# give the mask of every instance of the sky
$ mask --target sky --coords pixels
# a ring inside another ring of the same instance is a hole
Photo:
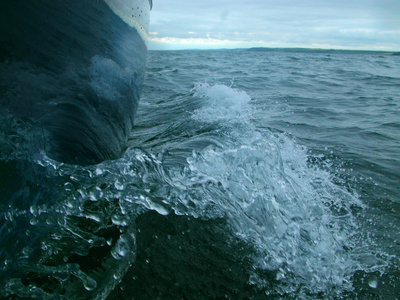
[[[210,49],[262,47],[297,47],[331,49],[375,50],[392,51],[400,51],[400,0],[153,0],[153,7],[150,18],[149,50]]]

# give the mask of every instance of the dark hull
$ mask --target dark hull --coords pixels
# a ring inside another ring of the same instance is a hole
[[[120,1],[72,0],[34,0],[30,1],[0,0],[0,299],[104,299],[116,285],[134,259],[134,251],[121,254],[121,244],[126,243],[127,249],[134,249],[132,224],[114,225],[118,208],[118,197],[102,197],[101,187],[108,186],[108,181],[93,191],[99,193],[95,202],[79,192],[86,188],[83,182],[91,178],[87,172],[98,163],[120,157],[133,125],[144,76],[146,52],[146,34],[151,2],[147,0]],[[93,215],[102,216],[93,222]],[[63,166],[68,174],[58,170]],[[129,19],[124,15],[129,10]]]
[[[0,64],[0,104],[3,112],[29,122],[35,127],[41,129],[46,137],[43,143],[49,156],[57,160],[70,163],[89,164],[111,159],[119,156],[132,126],[141,88],[145,65],[146,45],[138,31],[127,24],[102,1],[57,1],[51,0],[29,1],[13,1],[1,0],[0,5]]]

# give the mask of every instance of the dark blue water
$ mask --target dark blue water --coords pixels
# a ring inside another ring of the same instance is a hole
[[[15,202],[13,206],[2,207],[1,236],[8,238],[7,243],[13,243],[12,252],[2,252],[2,296],[8,297],[67,298],[88,295],[100,285],[112,290],[107,299],[398,299],[400,294],[400,154],[400,59],[395,56],[366,53],[225,50],[221,51],[191,51],[149,52],[146,77],[134,127],[126,150],[120,158],[88,166],[65,164],[52,159],[42,150],[31,155],[33,162],[27,171],[25,188],[15,191],[14,195],[35,194],[38,200],[31,205]],[[27,140],[33,139],[32,132],[9,117],[9,128],[15,128],[14,135],[5,137],[18,149],[13,155],[24,156]],[[2,156],[1,177],[12,183],[14,160],[6,160],[7,153]],[[98,293],[96,298],[105,298],[106,294]]]
[[[151,174],[148,186],[152,201],[145,203],[160,220],[142,228],[138,239],[150,243],[138,248],[138,262],[143,269],[126,278],[126,288],[132,277],[136,280],[136,287],[149,296],[201,298],[225,297],[232,298],[326,298],[395,299],[399,297],[400,210],[400,118],[400,62],[397,57],[370,53],[251,51],[246,50],[232,51],[150,52],[145,87],[131,144],[139,147],[162,167],[155,184]]]

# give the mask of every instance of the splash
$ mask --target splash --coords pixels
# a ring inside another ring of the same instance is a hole
[[[333,182],[333,175],[315,165],[309,164],[308,151],[287,134],[271,132],[265,129],[256,128],[251,121],[252,114],[251,99],[245,92],[223,85],[210,85],[202,83],[194,87],[194,97],[204,100],[204,106],[194,111],[192,115],[193,121],[212,124],[216,124],[217,128],[214,133],[219,143],[194,152],[187,160],[187,165],[181,170],[169,170],[168,174],[171,187],[168,197],[169,204],[176,214],[188,214],[196,217],[207,218],[225,217],[236,235],[256,247],[257,253],[253,258],[255,271],[249,280],[250,283],[273,294],[289,294],[295,291],[304,295],[326,293],[336,290],[340,292],[352,289],[351,277],[357,269],[361,268],[356,254],[362,247],[353,237],[359,229],[352,210],[356,207],[361,208],[363,205],[356,195]],[[271,282],[262,277],[263,271],[273,272],[275,288],[271,289]]]
[[[219,84],[211,86],[206,83],[198,83],[193,90],[195,95],[193,96],[203,98],[207,102],[204,107],[195,111],[192,117],[192,119],[206,122],[227,121],[231,120],[233,121],[246,122],[246,118],[250,115],[249,111],[250,107],[248,104],[251,98],[244,92],[224,85]]]
[[[29,242],[14,244],[10,242],[15,236],[8,235],[7,247],[2,253],[1,275],[6,287],[0,291],[1,296],[16,295],[22,297],[35,294],[39,298],[51,298],[59,295],[71,298],[80,295],[104,297],[117,286],[136,259],[136,219],[150,210],[161,216],[172,214],[206,220],[223,219],[237,238],[249,245],[255,251],[249,254],[252,266],[247,283],[269,295],[280,297],[297,295],[301,298],[335,297],[353,289],[352,277],[358,270],[379,272],[381,262],[371,254],[366,243],[360,239],[360,228],[353,211],[362,209],[363,205],[356,194],[337,184],[327,166],[322,167],[310,159],[309,151],[288,134],[272,132],[265,128],[258,127],[252,122],[253,111],[251,98],[246,92],[223,85],[210,85],[202,83],[195,86],[189,100],[201,102],[187,120],[199,127],[213,128],[204,135],[192,135],[186,145],[202,145],[192,149],[183,162],[176,164],[165,163],[175,153],[162,150],[155,154],[137,147],[130,147],[121,158],[86,167],[60,163],[48,157],[43,152],[37,155],[31,171],[33,182],[28,182],[21,199],[27,194],[38,200],[26,210],[15,207],[6,207],[2,215],[2,229],[19,233],[18,228],[23,228]],[[377,277],[371,277],[367,284],[371,288],[379,287]],[[16,254],[10,258],[4,251]],[[109,66],[115,66],[107,61],[100,61]],[[40,182],[41,190],[35,190]]]

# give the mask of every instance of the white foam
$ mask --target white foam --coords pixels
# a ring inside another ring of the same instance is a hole
[[[218,134],[218,143],[199,149],[194,149],[183,168],[171,166],[165,171],[162,161],[140,149],[130,148],[120,160],[108,161],[93,167],[92,174],[99,189],[95,189],[96,193],[101,192],[104,199],[120,199],[119,206],[122,214],[112,218],[113,223],[123,226],[140,213],[141,207],[165,215],[173,211],[179,215],[187,215],[208,219],[224,217],[235,234],[256,249],[252,257],[254,272],[249,279],[249,283],[268,290],[271,279],[263,277],[263,269],[276,273],[273,292],[285,294],[295,293],[300,298],[299,290],[309,294],[329,292],[336,289],[340,291],[352,289],[351,278],[357,269],[366,270],[367,266],[360,264],[360,258],[368,254],[368,249],[362,249],[363,245],[357,245],[353,238],[357,234],[358,227],[350,207],[361,205],[359,199],[345,189],[333,183],[334,174],[309,165],[307,149],[285,134],[274,134],[265,129],[257,128],[252,122],[251,98],[244,92],[224,85],[197,84],[195,88],[194,100],[202,100],[203,108],[196,110],[192,116],[197,122],[215,123],[224,128]],[[76,202],[93,201],[92,188],[71,195]],[[119,244],[113,251],[113,257],[123,259],[126,252],[125,244]],[[41,163],[56,173],[69,166],[64,165],[55,169],[47,159]],[[66,210],[75,215],[78,208],[66,206]],[[370,287],[378,286],[371,280]]]
[[[306,291],[313,292],[325,291],[337,287],[341,289],[351,289],[350,278],[357,266],[350,253],[344,250],[354,247],[351,236],[357,229],[350,209],[350,205],[360,205],[360,201],[348,191],[334,184],[331,179],[333,174],[308,165],[307,149],[299,145],[290,137],[284,134],[273,134],[266,130],[257,129],[251,122],[251,114],[250,98],[245,92],[223,85],[210,85],[202,83],[195,86],[194,96],[204,99],[204,107],[195,111],[191,118],[207,123],[217,122],[226,129],[225,134],[221,136],[221,147],[209,147],[194,153],[188,160],[187,172],[176,173],[172,181],[179,192],[179,203],[174,204],[176,213],[207,217],[226,216],[237,235],[251,243],[258,249],[258,256],[254,257],[254,267],[277,272],[277,279],[289,289],[304,286]],[[262,287],[264,280],[255,273],[251,280]],[[335,207],[342,207],[341,215],[335,214]]]
[[[249,103],[251,99],[247,93],[227,86],[218,84],[211,86],[206,83],[197,83],[194,88],[194,96],[205,99],[205,106],[195,111],[192,117],[193,119],[205,122],[212,122],[220,120],[237,121],[243,120],[249,113],[250,108]]]

